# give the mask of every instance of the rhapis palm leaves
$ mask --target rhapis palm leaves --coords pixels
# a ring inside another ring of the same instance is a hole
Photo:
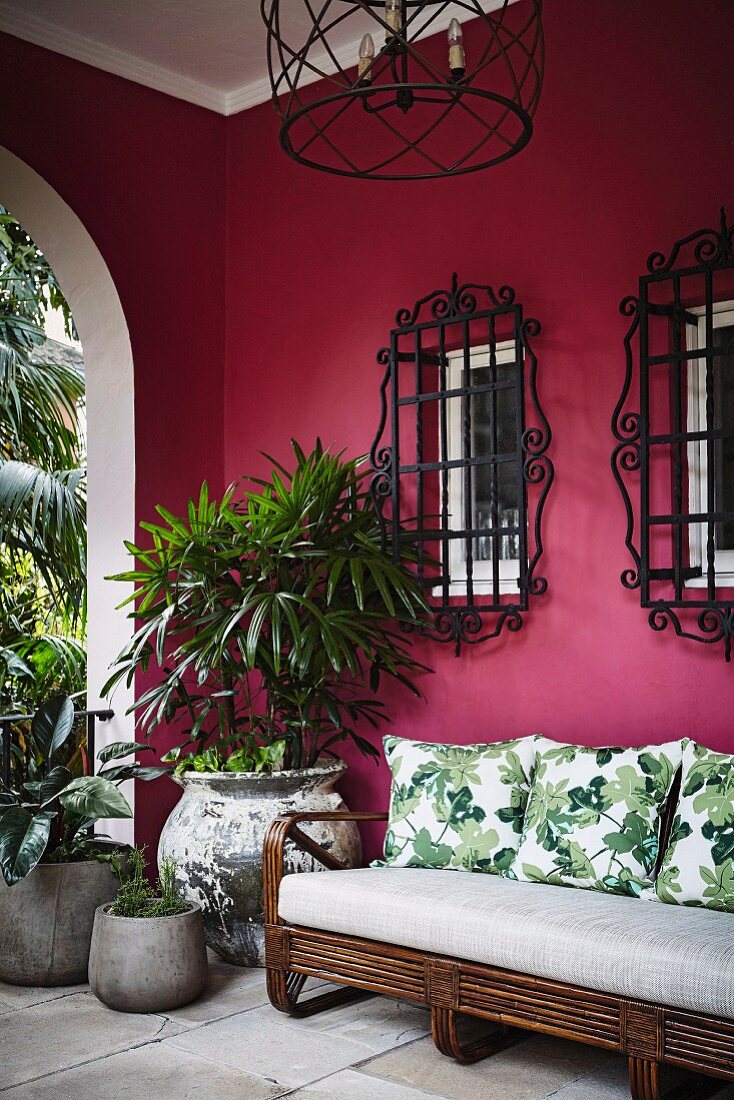
[[[143,525],[152,545],[128,547],[138,567],[118,578],[135,583],[139,629],[120,659],[107,689],[153,662],[162,670],[162,678],[136,704],[145,734],[185,712],[194,738],[203,742],[213,733],[224,739],[256,734],[268,742],[283,738],[289,741],[292,766],[312,763],[321,747],[342,736],[352,736],[365,752],[370,746],[352,728],[361,720],[373,723],[383,716],[374,699],[364,698],[364,687],[376,688],[381,673],[394,678],[418,694],[413,677],[424,667],[411,657],[407,637],[396,626],[417,624],[426,606],[420,589],[409,569],[382,546],[380,525],[365,484],[364,460],[348,460],[324,450],[319,442],[308,456],[295,442],[296,468],[291,472],[276,461],[270,481],[254,480],[238,498],[232,487],[220,504],[210,501],[206,485],[183,519],[158,508],[162,523]]]

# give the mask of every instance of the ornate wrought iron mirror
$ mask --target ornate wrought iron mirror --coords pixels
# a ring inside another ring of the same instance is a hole
[[[624,298],[619,309],[632,320],[625,339],[626,372],[623,390],[613,416],[612,428],[617,441],[612,457],[613,472],[622,493],[627,515],[626,543],[634,565],[622,573],[622,584],[631,589],[639,588],[650,626],[658,632],[671,625],[676,635],[709,644],[723,642],[726,661],[730,660],[734,623],[734,262],[733,233],[722,210],[719,228],[704,228],[677,241],[668,256],[657,252],[648,257],[646,273],[640,277],[638,295]],[[626,409],[637,373],[639,377],[639,412]],[[634,481],[636,501],[634,505],[626,484]]]
[[[553,478],[553,466],[546,454],[552,435],[539,403],[536,388],[537,360],[530,341],[541,329],[538,320],[524,318],[522,306],[509,286],[459,285],[455,274],[450,289],[435,291],[397,314],[389,345],[377,354],[384,368],[381,420],[371,454],[373,471],[372,492],[396,558],[405,544],[413,548],[417,574],[435,611],[425,633],[441,641],[454,643],[457,656],[463,643],[475,644],[498,636],[503,629],[520,630],[530,597],[546,592],[547,581],[536,573],[543,550],[541,523],[544,504]],[[532,407],[532,427],[526,424],[527,403]]]

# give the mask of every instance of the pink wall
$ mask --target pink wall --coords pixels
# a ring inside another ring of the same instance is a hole
[[[618,577],[625,565],[623,510],[609,467],[611,414],[622,384],[624,320],[617,311],[621,297],[634,291],[648,253],[716,217],[722,201],[734,209],[731,112],[734,27],[728,0],[649,0],[644,4],[552,0],[546,5],[547,77],[530,147],[514,160],[462,180],[392,184],[344,180],[309,171],[285,159],[278,146],[276,120],[268,104],[233,118],[228,131],[227,273],[227,354],[224,469],[228,480],[250,470],[258,447],[284,458],[291,434],[307,445],[317,436],[355,453],[368,449],[377,423],[379,370],[374,361],[398,308],[447,283],[454,269],[464,281],[509,282],[544,329],[535,343],[540,359],[540,392],[552,426],[556,481],[547,508],[545,572],[550,592],[533,606],[521,634],[481,646],[456,660],[450,648],[424,643],[419,653],[435,670],[424,682],[427,704],[394,694],[389,729],[406,736],[463,741],[501,738],[537,731],[585,743],[658,741],[687,734],[734,752],[730,715],[734,694],[734,670],[724,662],[721,647],[707,648],[651,632],[636,595],[623,590]],[[384,807],[388,776],[355,758],[344,788],[353,807]]]
[[[224,324],[224,118],[4,35],[0,35],[0,142],[33,167],[62,195],[86,226],[106,260],[118,290],[129,328],[134,362],[138,517],[149,519],[157,502],[178,508],[206,476],[215,487],[221,485],[223,457],[222,431]],[[176,795],[175,786],[140,791],[135,819],[141,839],[152,843]]]
[[[41,173],[77,211],[107,259],[128,319],[136,371],[138,514],[144,519],[159,500],[175,507],[207,477],[215,485],[258,468],[260,447],[285,458],[291,435],[309,444],[316,435],[356,453],[367,449],[376,426],[379,371],[374,359],[398,307],[447,282],[454,269],[465,280],[509,282],[544,327],[536,345],[541,360],[540,391],[555,434],[552,450],[557,476],[545,524],[549,594],[537,602],[520,634],[475,649],[456,661],[449,649],[425,643],[420,652],[435,671],[423,681],[427,704],[394,694],[390,728],[404,735],[443,740],[500,738],[537,730],[583,742],[660,740],[691,733],[714,747],[734,748],[728,717],[734,697],[734,672],[720,652],[651,632],[636,597],[618,584],[625,559],[622,506],[609,470],[610,416],[621,385],[623,320],[616,311],[621,297],[633,291],[647,253],[715,216],[722,201],[734,210],[731,124],[733,23],[728,0],[657,0],[589,5],[581,0],[548,0],[545,19],[548,55],[546,82],[531,145],[517,159],[463,180],[377,185],[328,177],[294,165],[280,152],[273,111],[267,104],[227,120],[13,39],[0,35],[0,141]],[[350,756],[353,765],[344,789],[354,807],[384,806],[388,782],[384,771]],[[176,793],[161,783],[139,792],[137,822],[140,839],[153,843]]]

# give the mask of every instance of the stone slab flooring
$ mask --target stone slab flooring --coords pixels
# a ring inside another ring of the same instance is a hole
[[[301,1100],[542,1100],[628,1100],[625,1060],[570,1042],[535,1036],[475,1066],[461,1066],[438,1054],[430,1040],[428,1014],[424,1010],[377,997],[299,1021],[284,1016],[267,1005],[263,971],[230,967],[211,955],[209,990],[194,1004],[165,1015],[129,1015],[108,1011],[84,986],[56,989],[31,989],[0,984],[0,1095],[11,1100],[155,1100],[273,1100],[280,1097]],[[717,1100],[734,1100],[734,1086],[717,1093]]]

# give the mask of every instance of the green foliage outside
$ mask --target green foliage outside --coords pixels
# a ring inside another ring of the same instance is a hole
[[[45,354],[44,306],[62,311],[68,335],[75,335],[71,313],[47,260],[14,217],[0,205],[0,714],[35,708],[52,691],[79,693],[85,687],[86,535],[85,443],[82,418],[85,388],[83,368]]]

